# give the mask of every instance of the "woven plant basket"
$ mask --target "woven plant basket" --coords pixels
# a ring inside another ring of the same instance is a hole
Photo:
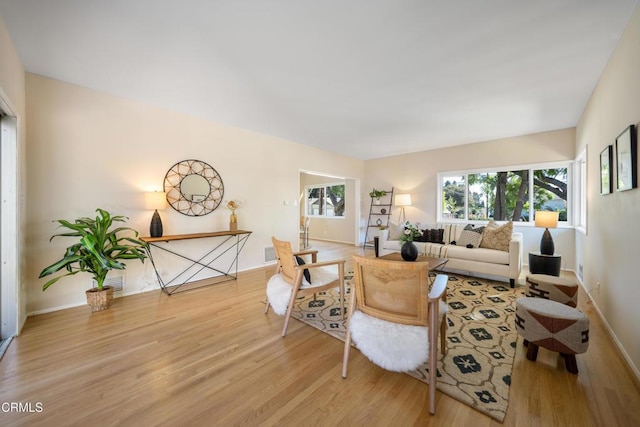
[[[96,287],[86,291],[87,304],[91,307],[91,311],[94,312],[105,310],[109,307],[113,298],[113,288],[109,286],[104,286],[101,292]]]

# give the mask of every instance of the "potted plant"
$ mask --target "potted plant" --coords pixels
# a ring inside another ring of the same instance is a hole
[[[80,217],[73,222],[65,220],[56,220],[61,226],[71,231],[53,235],[50,241],[57,237],[75,237],[77,242],[67,248],[63,257],[41,271],[39,278],[45,277],[64,269],[66,273],[51,279],[43,285],[43,292],[61,278],[82,272],[86,272],[91,274],[96,283],[96,287],[86,291],[87,301],[93,312],[108,308],[113,297],[113,288],[103,285],[109,270],[123,270],[127,267],[122,261],[132,259],[138,259],[143,262],[147,258],[148,244],[138,238],[138,232],[128,227],[121,227],[110,229],[114,222],[124,222],[129,218],[117,215],[113,216],[105,210],[98,208],[96,218]],[[120,233],[131,232],[133,236]]]
[[[380,200],[380,198],[386,195],[387,194],[386,191],[382,190],[376,190],[374,187],[373,189],[369,194],[370,197],[375,198],[376,205],[377,204],[379,204]]]

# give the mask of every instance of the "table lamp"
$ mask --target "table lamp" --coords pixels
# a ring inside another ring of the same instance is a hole
[[[160,216],[157,209],[163,210],[166,206],[167,202],[166,197],[166,193],[157,191],[153,192],[149,192],[145,193],[145,207],[150,210],[154,210],[150,225],[150,237],[161,237],[163,233],[163,228]]]
[[[400,207],[400,211],[398,220],[401,224],[406,221],[405,210],[405,206],[412,206],[411,198],[410,194],[399,194],[394,196],[394,204]]]
[[[554,255],[554,242],[548,228],[556,228],[558,224],[559,212],[545,211],[535,211],[535,227],[545,228],[540,244],[540,253],[544,255]]]

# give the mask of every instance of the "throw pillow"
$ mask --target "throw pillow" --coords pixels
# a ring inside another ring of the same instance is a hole
[[[428,229],[424,230],[423,235],[426,239],[425,241],[428,242],[433,243],[437,243],[441,244],[445,242],[443,241],[444,235],[444,229]]]
[[[484,226],[479,227],[475,227],[471,224],[468,224],[463,230],[459,238],[456,242],[457,246],[462,246],[470,248],[475,248],[479,247],[483,236]]]
[[[396,224],[392,222],[389,222],[388,226],[389,232],[388,239],[391,240],[399,240],[404,231],[404,224]]]
[[[485,228],[480,245],[481,248],[494,249],[509,252],[509,244],[511,240],[513,231],[513,222],[511,221],[499,227],[492,219]]]
[[[311,279],[309,269],[304,269],[303,272],[305,278],[310,285],[311,283]],[[303,265],[305,264],[304,260],[300,257],[299,256],[295,256],[296,260],[298,266]]]

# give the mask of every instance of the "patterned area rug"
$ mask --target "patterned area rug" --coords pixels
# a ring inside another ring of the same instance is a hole
[[[447,338],[448,354],[442,355],[439,351],[437,389],[446,394],[502,422],[506,414],[517,335],[514,324],[515,300],[524,296],[524,287],[512,289],[505,283],[459,275],[450,274],[447,289],[447,302],[449,306]],[[337,290],[318,294],[315,302],[312,296],[299,299],[293,311],[293,317],[344,341],[345,325],[341,318]],[[408,374],[427,383],[427,364]],[[350,273],[345,277],[348,284],[353,280]]]

